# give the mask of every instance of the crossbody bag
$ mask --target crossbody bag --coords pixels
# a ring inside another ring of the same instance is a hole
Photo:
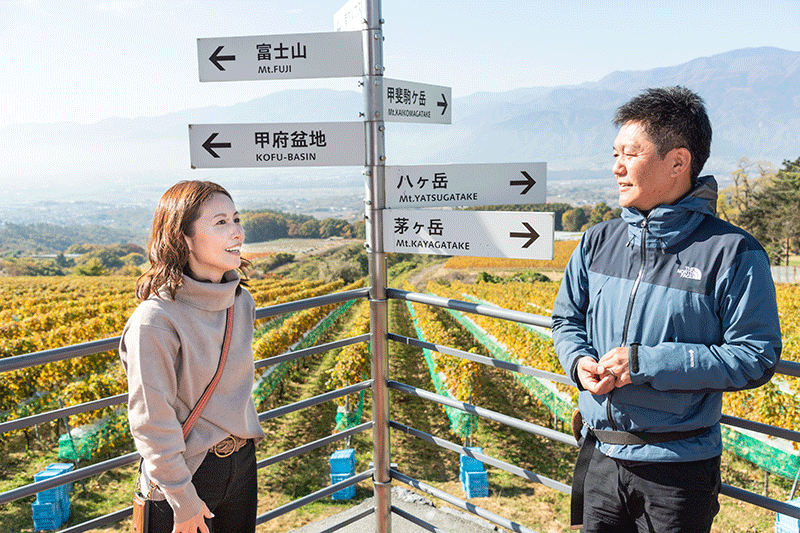
[[[226,328],[220,358],[216,372],[211,381],[194,407],[182,425],[182,433],[185,440],[208,402],[221,377],[227,357],[233,325],[234,306],[227,308],[226,319]],[[139,472],[137,476],[137,488],[134,493],[132,511],[132,533],[148,533],[150,508],[152,503],[152,492],[156,487],[151,481],[147,495],[143,495],[138,487],[141,474],[143,458],[139,464]]]

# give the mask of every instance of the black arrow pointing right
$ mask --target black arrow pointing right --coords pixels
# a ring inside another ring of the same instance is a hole
[[[524,180],[514,180],[510,181],[510,185],[514,186],[517,185],[525,185],[526,187],[522,190],[520,194],[523,195],[527,193],[536,183],[534,179],[525,171],[520,171],[526,179]]]
[[[220,63],[220,61],[235,61],[236,57],[234,55],[230,55],[220,56],[219,54],[224,47],[224,45],[220,45],[209,58],[212,63],[221,71],[225,71],[225,69]]]
[[[530,239],[521,247],[524,248],[528,248],[534,241],[538,239],[540,235],[536,232],[530,224],[524,221],[523,224],[527,230],[527,232],[511,232],[509,237],[516,238],[526,238]]]
[[[437,101],[437,106],[441,107],[443,108],[441,114],[443,116],[448,106],[448,104],[446,98],[444,94],[441,94],[442,98],[442,101],[438,102]]]
[[[207,150],[207,152],[215,158],[221,157],[212,149],[217,148],[231,148],[231,143],[213,143],[213,141],[218,135],[218,133],[213,133],[202,145],[203,148]]]

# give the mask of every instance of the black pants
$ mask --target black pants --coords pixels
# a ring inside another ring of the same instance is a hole
[[[595,448],[585,481],[584,518],[584,533],[599,532],[632,533],[636,532],[671,533],[706,533],[710,531],[713,520],[719,510],[718,496],[721,484],[720,473],[720,457],[694,462],[670,463],[642,463],[622,462],[609,458]]]
[[[225,458],[220,458],[209,452],[192,478],[192,482],[198,494],[215,516],[212,520],[205,519],[211,533],[253,533],[255,529],[257,506],[257,488],[255,447],[251,439],[242,449]],[[150,513],[149,532],[154,533],[171,533],[173,526],[173,512],[167,501],[153,501]]]

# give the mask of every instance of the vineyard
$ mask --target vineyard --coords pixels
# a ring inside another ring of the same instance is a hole
[[[137,303],[133,295],[134,278],[0,278],[0,358],[118,335]],[[515,415],[533,421],[530,416],[542,416],[536,423],[562,428],[577,395],[574,388],[522,375],[498,371],[446,354],[390,343],[390,360],[397,379],[455,399],[507,413],[523,407],[528,411]],[[402,335],[563,374],[546,329],[407,302],[391,302],[390,329]],[[126,381],[115,351],[8,373],[0,381],[0,422],[126,392]],[[369,343],[361,342],[327,353],[259,368],[253,394],[260,411],[369,379]],[[532,457],[515,455],[506,442],[518,442],[523,449],[540,445],[516,434],[498,439],[497,427],[451,408],[416,404],[393,394],[392,419],[444,436],[448,432],[467,444],[482,446],[489,452],[568,482],[572,450],[557,448],[538,452]],[[369,333],[369,305],[364,299],[262,319],[255,325],[254,352],[256,361],[337,339]],[[403,277],[389,282],[394,287],[549,316],[558,288],[558,282],[524,282],[498,278],[500,283],[426,280],[413,286],[406,281],[414,269],[397,268]],[[369,419],[370,397],[361,393],[337,399],[338,405],[320,406],[311,414],[270,421],[265,429],[272,437],[263,445],[270,454],[350,427]],[[725,395],[725,413],[800,431],[800,405],[793,392],[800,386],[796,378],[781,376],[760,389]],[[132,450],[123,405],[69,417],[69,427],[92,432],[91,450],[73,446],[71,459],[89,462]],[[326,485],[324,452],[316,456],[288,463],[283,470],[266,469],[261,484],[270,490],[266,505],[273,507]],[[364,286],[364,280],[348,285],[341,281],[295,280],[272,278],[251,280],[249,289],[259,308]],[[433,450],[412,450],[401,436],[392,455],[407,466],[409,474],[446,484],[457,467],[450,456]],[[778,285],[778,299],[786,359],[800,362],[800,286]],[[49,449],[64,445],[65,425],[59,421],[51,423],[53,436],[35,427],[0,435],[3,446]],[[535,268],[529,260],[522,264],[477,258],[450,258],[445,269],[478,269],[515,270]],[[26,513],[22,504],[0,509],[0,530],[21,531],[13,516]],[[372,458],[369,437],[358,437],[354,443],[362,467]],[[270,524],[269,531],[289,531],[308,517]],[[575,241],[557,245],[556,255],[565,263]],[[517,494],[534,494],[512,483]],[[558,260],[540,268],[558,270]],[[519,406],[508,403],[511,397],[517,398]],[[359,488],[360,498],[371,491]],[[556,498],[554,506],[564,505]]]

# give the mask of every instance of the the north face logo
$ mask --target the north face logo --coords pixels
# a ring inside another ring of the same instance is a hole
[[[681,266],[676,272],[683,278],[701,281],[702,275],[701,271],[695,267],[686,266]]]

